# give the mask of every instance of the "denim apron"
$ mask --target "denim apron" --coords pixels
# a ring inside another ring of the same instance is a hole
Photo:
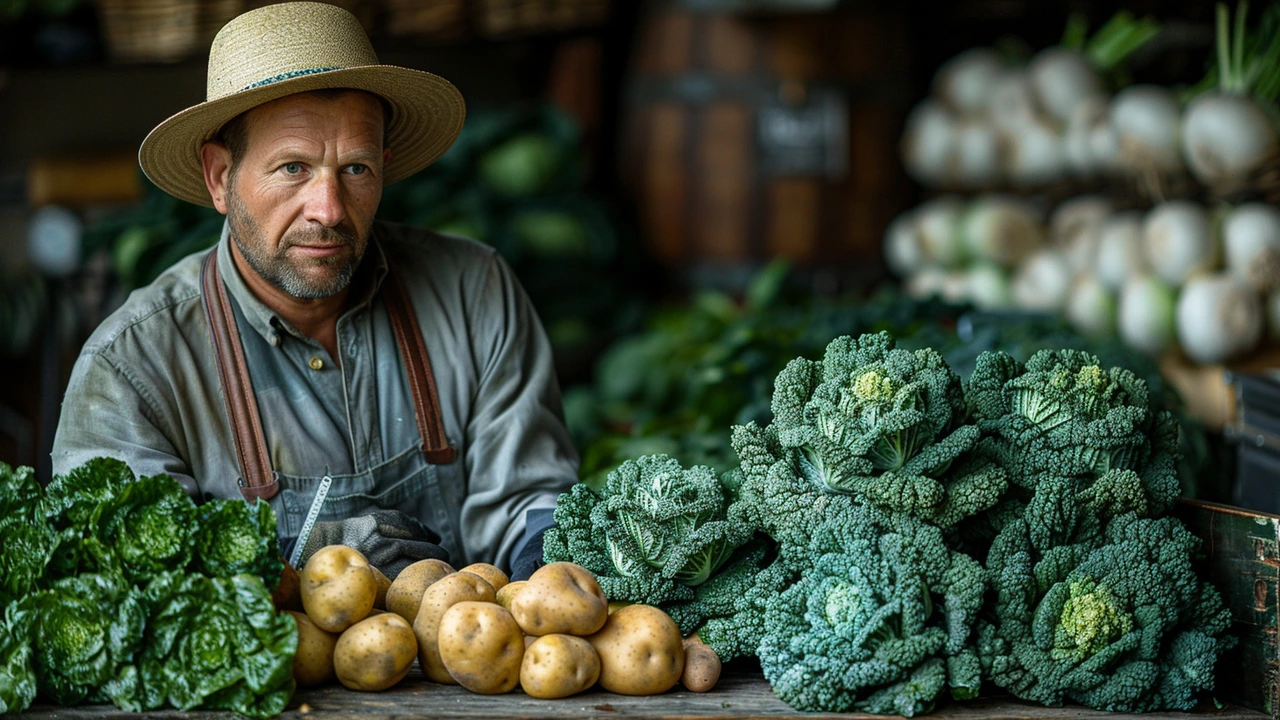
[[[218,275],[215,253],[210,253],[202,269],[203,304],[209,324],[223,397],[236,448],[241,476],[237,484],[246,500],[267,499],[277,516],[278,530],[283,541],[296,540],[296,548],[301,549],[313,522],[340,520],[382,509],[397,509],[451,535],[442,542],[447,547],[461,548],[459,532],[445,516],[446,505],[437,466],[452,463],[457,453],[445,435],[435,384],[422,336],[406,291],[392,268],[379,290],[407,373],[411,406],[403,407],[404,415],[414,414],[420,436],[398,452],[362,472],[315,477],[290,475],[273,470],[237,324],[236,312]],[[249,343],[262,343],[261,338],[248,335]],[[392,401],[406,403],[403,393]]]

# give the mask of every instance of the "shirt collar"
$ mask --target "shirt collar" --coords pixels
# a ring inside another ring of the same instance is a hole
[[[231,295],[239,306],[251,327],[273,346],[278,346],[281,340],[281,332],[286,332],[300,339],[310,342],[308,338],[261,301],[248,287],[235,264],[230,247],[231,241],[228,221],[224,220],[220,241],[216,249],[218,270]],[[390,269],[379,239],[381,234],[380,223],[374,223],[368,247],[361,265],[351,283],[353,302],[344,315],[365,308],[376,295]]]

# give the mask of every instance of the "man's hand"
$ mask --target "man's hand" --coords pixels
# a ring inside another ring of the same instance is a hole
[[[448,553],[438,545],[440,536],[409,515],[395,510],[378,510],[370,514],[340,521],[317,522],[307,540],[301,556],[300,567],[305,565],[306,560],[322,547],[339,544],[354,548],[363,554],[371,565],[375,566],[392,580],[407,566],[420,560],[433,558],[448,562]]]

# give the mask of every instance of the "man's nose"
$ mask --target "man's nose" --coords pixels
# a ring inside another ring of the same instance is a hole
[[[312,181],[308,190],[309,195],[306,200],[305,211],[307,220],[319,223],[327,227],[334,227],[341,223],[346,217],[342,185],[337,173],[319,172]]]

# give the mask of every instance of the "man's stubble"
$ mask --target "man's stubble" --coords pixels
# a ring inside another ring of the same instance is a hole
[[[269,283],[292,296],[301,299],[317,299],[330,297],[347,288],[359,266],[366,248],[372,224],[360,235],[345,228],[322,227],[309,231],[291,231],[284,236],[274,253],[268,252],[266,241],[259,225],[241,201],[234,189],[229,188],[227,198],[230,236],[251,268]],[[323,278],[312,278],[301,272],[299,265],[286,253],[291,246],[312,243],[334,244],[341,243],[351,250],[327,257],[303,260],[309,268],[329,268],[334,271]]]

